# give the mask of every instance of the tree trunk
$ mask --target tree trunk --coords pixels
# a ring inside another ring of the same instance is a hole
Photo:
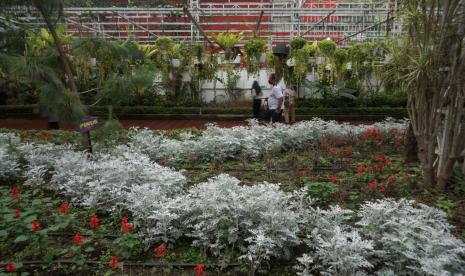
[[[72,92],[74,92],[79,102],[79,97],[78,90],[76,85],[71,67],[64,52],[63,48],[57,34],[54,26],[51,21],[48,13],[43,7],[38,0],[32,0],[33,3],[41,14],[52,36],[53,36],[55,45],[58,52],[65,71],[67,78],[68,85]]]
[[[61,43],[56,32],[54,24],[52,23],[48,13],[43,7],[39,1],[40,0],[32,0],[33,3],[38,10],[41,14],[54,40],[55,45],[58,52],[66,74],[68,86],[75,96],[79,105],[80,103],[80,99],[77,87],[75,82],[73,73],[69,62],[64,51]],[[89,148],[91,144],[90,139],[90,135],[86,135],[82,132],[82,144],[84,148]]]
[[[414,163],[419,161],[418,154],[418,150],[417,141],[415,137],[411,123],[409,123],[409,126],[406,134],[405,143],[405,163]]]

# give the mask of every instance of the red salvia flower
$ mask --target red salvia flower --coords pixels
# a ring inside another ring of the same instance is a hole
[[[353,148],[354,147],[350,146],[348,148],[347,146],[347,151],[349,154],[353,152]]]
[[[16,218],[20,217],[21,213],[20,212],[17,208],[15,211],[14,218]]]
[[[374,161],[379,163],[384,162],[384,158],[381,156],[378,155],[374,157]]]
[[[124,233],[128,233],[132,231],[134,227],[132,223],[125,223],[127,224],[123,224],[121,227],[121,232]]]
[[[330,182],[335,183],[336,183],[337,179],[338,178],[334,175],[331,175],[330,178]]]
[[[196,276],[200,276],[204,275],[204,273],[205,265],[203,264],[197,264],[194,269],[194,270],[196,274]]]
[[[379,192],[384,193],[388,192],[387,191],[385,187],[384,186],[380,186],[379,191]]]
[[[125,216],[123,216],[121,222],[121,232],[124,233],[128,233],[132,231],[134,227],[132,223],[128,223],[128,218]]]
[[[83,242],[83,238],[79,231],[78,231],[73,238],[73,244],[76,244],[77,245],[82,243]]]
[[[97,230],[99,227],[100,222],[96,214],[95,213],[93,214],[92,215],[90,219],[90,225],[92,228]]]
[[[362,163],[357,169],[358,176],[359,174],[360,176],[363,172],[365,168],[365,163]]]
[[[58,211],[60,214],[65,215],[68,213],[68,209],[70,208],[70,205],[66,203],[62,203],[59,208]]]
[[[15,200],[19,200],[20,198],[20,192],[18,190],[16,186],[15,185],[12,189],[10,194],[11,198],[13,198]]]
[[[159,246],[154,249],[154,252],[157,257],[163,257],[166,253],[166,245],[164,244],[160,244]]]
[[[35,220],[34,220],[31,222],[32,226],[32,231],[35,232],[39,231],[41,228],[41,226],[39,222]]]
[[[16,267],[14,263],[10,261],[10,262],[7,263],[4,270],[6,272],[15,272],[17,268]]]
[[[373,181],[369,184],[368,189],[369,190],[373,190],[377,188],[378,184],[376,181]]]
[[[109,264],[110,269],[115,270],[119,270],[121,269],[117,257],[113,256],[112,256],[110,261]]]

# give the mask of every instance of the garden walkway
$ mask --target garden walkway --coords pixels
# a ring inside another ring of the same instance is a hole
[[[195,127],[200,129],[205,128],[205,124],[209,123],[213,123],[214,121],[202,120],[120,120],[124,127],[128,128],[137,126],[142,128],[146,127],[152,129],[161,129],[165,130],[185,128]],[[44,119],[0,119],[0,128],[4,128],[28,130],[43,130],[47,129],[47,121]],[[245,125],[247,123],[243,121],[216,121],[216,123],[221,127],[229,127],[241,125]],[[60,125],[61,129],[71,130],[75,129],[72,125]]]

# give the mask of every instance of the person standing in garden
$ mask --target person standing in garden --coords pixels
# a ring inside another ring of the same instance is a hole
[[[292,123],[291,124],[295,123],[295,109],[296,87],[294,86],[290,88],[285,89],[284,94],[284,119],[286,124]]]
[[[59,129],[59,121],[56,115],[49,111],[47,109],[44,105],[40,104],[38,106],[38,110],[42,117],[47,117],[48,126],[47,128],[48,130],[52,130]]]
[[[260,119],[261,103],[263,95],[262,90],[257,80],[254,80],[253,84],[252,85],[251,91],[253,99],[253,115],[255,119]]]
[[[279,122],[281,115],[282,108],[284,99],[282,87],[278,85],[278,81],[276,76],[274,73],[270,75],[269,80],[269,84],[273,86],[272,91],[269,97],[268,98],[268,103],[269,109],[267,115],[267,119],[271,118],[272,123],[274,123]]]

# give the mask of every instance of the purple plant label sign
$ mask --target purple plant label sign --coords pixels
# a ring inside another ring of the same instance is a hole
[[[81,122],[79,126],[79,130],[81,133],[85,133],[98,127],[98,118],[96,117],[90,117],[86,118]]]

